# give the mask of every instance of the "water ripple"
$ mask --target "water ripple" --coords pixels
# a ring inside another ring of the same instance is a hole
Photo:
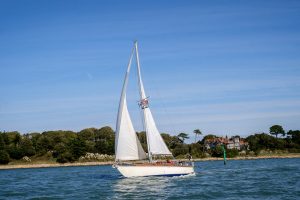
[[[193,175],[174,177],[153,177],[123,178],[116,170],[109,166],[70,167],[54,168],[28,169],[0,170],[0,199],[150,199],[229,199],[299,199],[300,193],[300,159],[270,159],[268,160],[248,160],[228,161],[228,165],[224,166],[222,161],[217,161],[197,162],[195,168],[197,174]]]

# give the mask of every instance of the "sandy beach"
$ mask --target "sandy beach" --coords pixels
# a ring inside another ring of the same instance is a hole
[[[25,164],[16,164],[0,165],[0,170],[3,169],[13,169],[32,168],[37,168],[56,167],[61,167],[80,166],[94,166],[111,165],[115,162],[111,161],[107,161],[105,162],[81,162],[69,163],[61,164],[57,163],[49,164],[29,164],[31,163]],[[263,156],[239,157],[231,158],[227,158],[227,160],[243,160],[262,159],[270,159],[289,158],[300,158],[300,154],[289,154],[287,155],[281,155]],[[193,159],[193,161],[197,162],[206,161],[210,161],[223,160],[223,158],[209,157],[210,158]],[[182,160],[186,160],[184,159],[179,159]]]
[[[103,165],[111,165],[115,162],[109,161],[111,162],[82,162],[68,163],[62,164],[58,163],[48,164],[22,164],[4,165],[0,165],[0,170],[3,169],[12,169],[29,168],[38,168],[55,167],[62,167],[79,166],[86,166]]]

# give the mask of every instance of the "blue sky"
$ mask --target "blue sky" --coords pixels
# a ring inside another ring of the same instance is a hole
[[[300,129],[300,1],[125,1],[2,1],[0,7],[0,130],[25,132],[65,129],[77,131],[89,127],[115,126],[117,108],[126,66],[134,39],[138,39],[143,77],[146,91],[150,98],[151,108],[160,131],[175,134],[182,132],[192,133],[193,129],[200,128],[204,134],[233,135],[237,134],[244,135],[265,131],[273,124],[281,124],[286,129]],[[133,68],[128,89],[128,100],[133,120],[137,130],[141,130],[140,116],[137,104],[138,94],[135,68]]]

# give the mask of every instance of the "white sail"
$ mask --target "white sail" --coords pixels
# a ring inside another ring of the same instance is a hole
[[[121,111],[121,118],[119,127],[117,132],[116,149],[116,160],[138,160],[145,159],[146,155],[138,139],[131,120],[127,107],[126,100],[126,96],[125,96],[122,110]]]
[[[134,49],[133,49],[131,53],[130,59],[128,65],[127,70],[124,81],[120,101],[118,113],[118,117],[117,121],[116,130],[115,149],[116,161],[121,160],[138,160],[145,159],[146,155],[139,141],[131,121],[130,115],[128,111],[126,97],[126,92],[128,80]]]
[[[149,158],[151,159],[151,155],[172,155],[162,138],[157,128],[154,120],[150,110],[148,106],[148,100],[146,96],[142,80],[141,75],[139,60],[138,50],[137,46],[137,42],[135,42],[136,59],[138,71],[138,80],[139,84],[141,101],[140,103],[143,110],[144,118],[144,124],[147,137],[148,152],[150,152]]]
[[[144,113],[145,121],[147,125],[145,125],[146,132],[149,136],[148,135],[149,141],[148,139],[148,144],[150,148],[151,155],[172,155],[172,154],[167,147],[157,128],[154,120],[150,110],[149,108],[145,108],[144,111]]]

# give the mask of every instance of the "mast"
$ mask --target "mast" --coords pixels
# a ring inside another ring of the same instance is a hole
[[[143,124],[145,128],[147,142],[148,156],[150,162],[152,162],[152,158],[151,151],[149,143],[150,143],[149,138],[149,133],[147,133],[147,123],[145,109],[142,104],[145,101],[147,101],[147,98],[145,93],[141,76],[141,72],[140,67],[139,57],[138,50],[137,41],[134,41],[134,45],[135,49],[136,57],[137,68],[138,76],[139,89],[140,97],[141,98],[140,101],[141,108],[143,112]]]

